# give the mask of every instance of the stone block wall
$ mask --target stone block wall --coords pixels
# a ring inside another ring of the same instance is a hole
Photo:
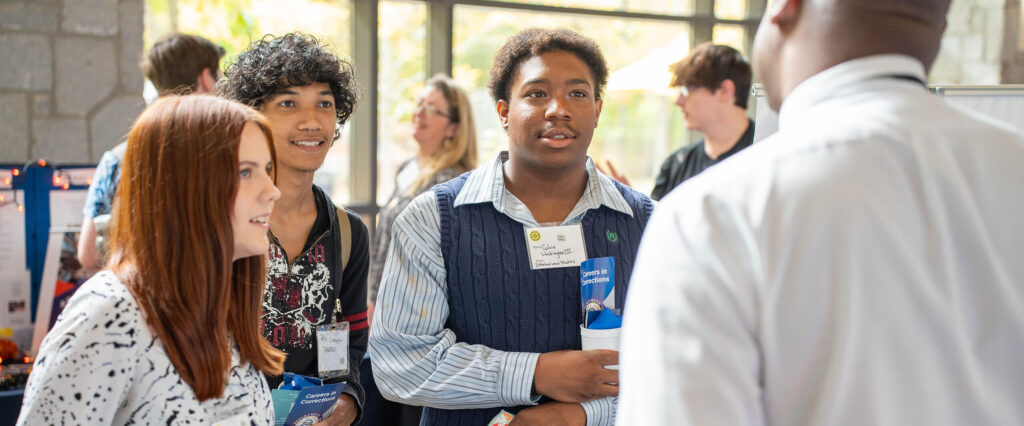
[[[144,106],[142,98],[143,78],[137,64],[143,51],[143,0],[0,0],[0,163],[21,163],[40,158],[56,163],[94,163],[121,139]],[[932,84],[995,84],[1024,83],[1024,14],[1021,0],[953,0],[940,53],[928,79]]]
[[[938,57],[929,75],[929,82],[933,84],[957,84],[988,85],[1000,83],[1001,61],[1006,0],[953,0],[947,18],[947,26]]]
[[[142,97],[143,79],[138,65],[143,49],[143,0],[2,0],[0,4],[0,163],[21,163],[40,158],[59,164],[95,163],[105,151],[116,145],[127,131],[144,106]]]
[[[1001,84],[1024,84],[1024,15],[1021,4],[1023,0],[953,0],[947,19],[947,25],[939,55],[929,75],[929,83],[936,84],[990,85]]]

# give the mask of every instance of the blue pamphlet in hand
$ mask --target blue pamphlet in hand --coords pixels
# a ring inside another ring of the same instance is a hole
[[[285,373],[280,388],[271,390],[271,394],[275,412],[275,425],[279,426],[283,425],[288,426],[296,425],[307,426],[321,421],[328,416],[335,405],[341,392],[345,387],[345,383],[340,383],[323,385],[321,379],[289,373]]]
[[[599,313],[605,309],[616,309],[614,288],[615,278],[613,257],[592,258],[582,262],[580,267],[581,287],[581,300],[585,327],[589,328],[591,323],[596,319]]]

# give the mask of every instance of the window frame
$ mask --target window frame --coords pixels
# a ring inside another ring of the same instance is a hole
[[[350,199],[346,206],[369,219],[367,224],[374,233],[376,216],[380,209],[377,198],[378,172],[378,66],[379,57],[378,22],[380,0],[352,0],[352,59],[359,67],[356,80],[364,90],[360,105],[351,118],[352,136],[350,143]],[[740,26],[746,29],[744,48],[749,52],[761,16],[765,9],[767,0],[746,0],[746,19],[719,19],[714,14],[716,0],[694,0],[693,15],[677,15],[564,7],[490,0],[402,0],[427,4],[426,75],[441,73],[451,75],[453,67],[452,45],[453,41],[454,8],[457,4],[501,9],[672,22],[684,22],[690,25],[692,46],[712,39],[714,25],[721,24]]]

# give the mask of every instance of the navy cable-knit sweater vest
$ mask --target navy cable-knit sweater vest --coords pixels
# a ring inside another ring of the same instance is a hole
[[[492,203],[466,204],[454,208],[454,202],[469,176],[469,172],[451,181],[434,187],[440,219],[441,247],[447,273],[449,315],[446,326],[454,332],[458,342],[482,345],[502,351],[542,353],[560,350],[582,348],[578,325],[582,323],[579,267],[532,270],[529,263],[523,224],[495,210]],[[623,306],[628,283],[643,230],[654,207],[649,198],[615,182],[633,212],[633,217],[604,206],[587,211],[581,223],[588,256],[592,258],[610,256],[615,258],[616,306]],[[483,426],[502,409],[515,414],[525,406],[458,410],[424,408],[421,425]]]

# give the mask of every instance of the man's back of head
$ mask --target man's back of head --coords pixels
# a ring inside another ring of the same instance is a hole
[[[1007,182],[1024,182],[1024,137],[1016,130],[947,104],[926,90],[924,78],[940,41],[949,0],[775,0],[769,8],[757,37],[755,58],[774,105],[781,105],[778,133],[696,178],[663,199],[645,234],[633,274],[624,318],[620,419],[629,424],[668,424],[669,420],[692,424],[926,424],[930,425],[1019,424],[1024,417],[1024,373],[1019,361],[1024,345],[1024,227],[1017,225],[1024,203],[1024,193]]]
[[[223,48],[200,36],[178,33],[172,33],[156,41],[140,65],[144,74],[153,84],[160,95],[205,92],[209,92],[212,87],[203,87],[209,84],[201,84],[201,79],[205,78],[211,82],[215,81],[219,73],[219,62],[226,52]]]
[[[880,54],[903,54],[920,61],[927,72],[935,60],[946,24],[946,16],[951,0],[777,0],[771,2],[763,17],[754,42],[755,67],[764,84],[769,102],[777,110],[788,93],[802,81],[817,73],[840,63],[862,57]]]

